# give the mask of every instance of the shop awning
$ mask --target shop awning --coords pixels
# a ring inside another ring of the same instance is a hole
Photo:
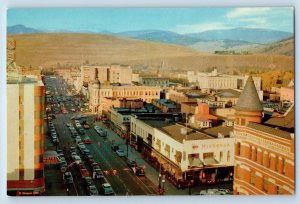
[[[190,158],[189,161],[189,166],[194,167],[196,167],[203,166],[203,162],[198,158]]]
[[[204,161],[204,165],[216,165],[220,163],[215,159],[213,158],[205,158]]]

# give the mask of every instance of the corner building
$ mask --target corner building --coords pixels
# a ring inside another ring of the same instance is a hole
[[[270,127],[262,123],[262,115],[263,109],[258,97],[252,77],[249,77],[247,81],[244,89],[239,99],[235,108],[236,110],[234,132],[235,141],[234,182],[233,189],[235,195],[287,195],[294,194],[295,182],[294,168],[295,164],[294,157],[294,133],[281,130],[278,128]]]

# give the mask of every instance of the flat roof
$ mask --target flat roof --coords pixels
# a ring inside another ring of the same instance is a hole
[[[246,126],[255,130],[256,130],[271,134],[275,136],[280,137],[282,138],[291,140],[291,133],[274,128],[264,125],[256,123],[253,123],[251,122]]]

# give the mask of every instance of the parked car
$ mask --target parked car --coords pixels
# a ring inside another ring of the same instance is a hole
[[[83,140],[84,144],[91,144],[92,142],[92,141],[87,135]]]
[[[137,165],[136,161],[128,159],[126,161],[128,167],[133,168],[131,167],[136,167]]]
[[[115,151],[119,150],[119,146],[115,144],[112,144],[111,147],[113,151]]]
[[[101,169],[95,169],[93,175],[94,173],[94,177],[97,179],[101,179],[104,178],[103,171],[102,173]]]
[[[81,170],[80,168],[80,173],[82,178],[87,177],[85,176],[89,176],[89,171],[88,173],[87,169],[83,168]]]
[[[114,192],[110,184],[109,183],[106,183],[102,184],[102,187],[104,191],[104,195],[113,195],[114,193]]]
[[[82,162],[80,157],[77,155],[76,154],[73,158],[74,161],[78,163],[81,162]]]
[[[87,176],[83,178],[85,185],[88,186],[93,185],[93,181],[91,177],[89,176]]]
[[[116,151],[117,155],[120,157],[125,157],[125,154],[124,150],[120,149]]]
[[[64,175],[64,180],[65,184],[72,184],[73,182],[73,177],[71,173],[72,172],[65,172]]]
[[[97,189],[95,185],[91,185],[87,187],[88,189],[89,195],[94,196],[94,195],[98,195],[99,194]]]

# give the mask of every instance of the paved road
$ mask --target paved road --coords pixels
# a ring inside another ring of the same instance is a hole
[[[132,173],[132,172],[127,166],[124,158],[120,158],[111,148],[111,144],[109,138],[105,139],[99,136],[97,132],[92,128],[88,129],[85,129],[85,135],[88,135],[92,139],[93,143],[91,144],[86,144],[86,146],[90,151],[94,158],[94,159],[105,173],[105,179],[95,180],[93,181],[101,195],[102,191],[101,184],[108,181],[111,185],[116,195],[157,195],[156,187],[150,180],[145,177],[138,177]],[[65,156],[68,164],[73,163],[68,150],[72,146],[76,146],[74,140],[71,136],[71,134],[66,125],[66,123],[72,122],[70,118],[79,113],[71,113],[70,109],[76,106],[74,103],[75,98],[72,99],[74,100],[65,102],[65,106],[69,112],[68,114],[63,114],[59,112],[56,117],[52,122],[54,123],[60,143],[59,148],[64,150]],[[70,195],[87,195],[87,191],[82,178],[80,176],[79,171],[74,164],[71,170],[74,180],[74,185],[71,186]],[[64,83],[60,83],[59,79],[48,79],[47,85],[51,87],[50,90],[55,92],[59,95],[65,95],[68,87]],[[92,172],[88,165],[84,162],[85,167],[89,170],[90,176],[92,176]],[[49,169],[45,169],[45,173],[49,173]]]

